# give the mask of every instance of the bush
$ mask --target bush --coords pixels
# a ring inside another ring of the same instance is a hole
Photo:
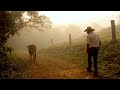
[[[12,47],[4,46],[0,48],[0,53],[1,57],[7,57],[7,54],[10,53],[10,55],[12,51],[14,51]]]

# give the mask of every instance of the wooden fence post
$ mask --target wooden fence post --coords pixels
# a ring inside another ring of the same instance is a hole
[[[71,34],[69,34],[69,45],[71,45]]]
[[[115,25],[115,21],[113,20],[111,20],[111,24],[112,34],[112,42],[115,42],[116,40],[116,36]]]

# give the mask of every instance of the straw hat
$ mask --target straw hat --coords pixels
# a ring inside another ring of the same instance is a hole
[[[88,28],[84,30],[84,32],[89,31],[94,31],[96,30],[92,29],[92,27],[88,26],[90,27],[86,27]]]

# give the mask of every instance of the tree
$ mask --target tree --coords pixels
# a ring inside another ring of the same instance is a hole
[[[4,48],[4,46],[8,39],[16,34],[18,34],[21,29],[25,27],[28,27],[37,29],[41,31],[45,28],[47,29],[51,28],[52,24],[49,19],[49,18],[44,15],[39,15],[39,11],[0,11],[0,50],[3,46]]]
[[[4,46],[5,42],[6,44],[7,39],[13,36],[19,32],[19,30],[25,27],[29,27],[34,28],[41,30],[43,30],[43,28],[51,28],[52,24],[49,19],[49,18],[43,15],[39,15],[38,11],[0,11],[0,47]],[[25,15],[28,16],[30,17],[25,17]]]

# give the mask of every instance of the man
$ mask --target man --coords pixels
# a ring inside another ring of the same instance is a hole
[[[99,36],[96,34],[92,32],[95,31],[95,30],[90,27],[86,27],[88,28],[83,32],[87,32],[88,35],[87,36],[86,43],[87,41],[87,49],[86,53],[88,54],[88,68],[86,68],[88,72],[92,72],[91,67],[92,69],[92,64],[91,59],[93,56],[94,66],[94,75],[97,76],[98,75],[97,68],[97,58],[99,49],[101,42]]]

